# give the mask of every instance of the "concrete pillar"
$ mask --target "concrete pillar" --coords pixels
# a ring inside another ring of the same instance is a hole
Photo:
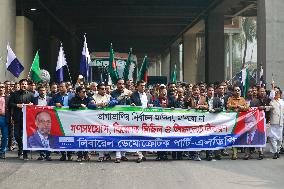
[[[31,65],[33,61],[34,54],[33,53],[33,23],[27,18],[23,16],[17,16],[16,19],[16,38],[15,53],[20,61],[23,65],[25,69],[24,70],[21,74],[19,78],[19,79],[24,78],[28,76]]]
[[[284,54],[283,56],[284,48],[284,40],[283,36],[284,26],[284,0],[258,0],[257,11],[257,38],[258,42],[257,45],[258,53],[257,51],[258,69],[262,63],[264,70],[264,77],[268,84],[268,88],[270,88],[270,84],[272,80],[272,75],[276,85],[280,86],[282,90],[284,87],[284,79],[283,75],[284,65]]]
[[[224,48],[224,13],[221,11],[215,11],[208,14],[206,25],[206,65],[205,63],[206,69],[206,82],[211,82],[222,81],[225,79]]]
[[[180,69],[179,66],[180,66],[179,61],[179,43],[175,43],[171,46],[170,51],[170,67],[169,78],[170,76],[169,80],[171,78],[175,65],[176,65],[178,71]],[[179,77],[180,73],[177,71],[177,79],[179,79]]]
[[[204,30],[205,26],[204,21],[200,21],[188,31],[184,34],[183,39],[183,44],[184,62],[184,66],[183,64],[184,70],[184,81],[187,82],[192,83],[196,83],[201,81],[205,81],[205,41]]]
[[[15,0],[1,0],[0,3],[0,81],[10,80],[14,80],[14,76],[8,71],[6,71],[6,67],[5,63],[6,63],[7,52],[6,48],[8,41],[13,51],[15,48],[15,38],[16,18],[16,4]]]
[[[168,81],[169,81],[170,77],[169,77],[170,61],[170,52],[168,51],[166,52],[164,52],[161,57],[161,76],[166,76]]]

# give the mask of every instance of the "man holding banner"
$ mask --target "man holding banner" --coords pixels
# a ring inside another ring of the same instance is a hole
[[[28,81],[27,79],[23,79],[19,81],[20,85],[20,90],[13,93],[12,94],[10,100],[10,107],[13,108],[13,117],[15,133],[15,137],[19,148],[18,155],[19,159],[23,154],[23,160],[28,160],[28,158],[27,151],[23,151],[23,137],[22,139],[23,133],[23,114],[22,110],[25,105],[33,105],[35,101],[34,95],[30,92],[27,90],[28,86]]]
[[[233,89],[233,96],[228,98],[227,107],[228,110],[232,110],[236,112],[243,111],[247,111],[249,107],[248,106],[244,98],[242,97],[241,96],[241,91],[239,86],[234,86]],[[237,148],[235,147],[232,148],[233,152],[231,160],[236,160],[237,158]]]
[[[65,82],[61,82],[59,86],[59,93],[56,94],[52,99],[49,105],[58,107],[59,108],[64,107],[68,107],[71,100],[74,96],[74,94],[72,93],[68,93],[67,91],[67,87]],[[68,151],[69,152],[62,151],[60,161],[66,161],[64,160],[72,161],[72,152]]]
[[[110,96],[111,95],[106,94],[106,85],[103,83],[101,83],[97,85],[98,93],[96,93],[93,95],[93,99],[92,103],[94,103],[95,104],[97,108],[101,108],[110,107],[117,105],[118,101]],[[98,162],[101,162],[105,160],[111,160],[111,157],[109,153],[105,153],[104,151],[99,151],[99,155]]]
[[[130,99],[131,101],[131,106],[142,106],[142,108],[152,107],[153,105],[151,97],[151,95],[146,94],[145,89],[146,84],[145,81],[141,80],[137,82],[137,91],[133,92]],[[136,162],[139,163],[140,163],[144,160],[146,160],[142,152],[138,151],[137,154],[138,154],[138,158]]]

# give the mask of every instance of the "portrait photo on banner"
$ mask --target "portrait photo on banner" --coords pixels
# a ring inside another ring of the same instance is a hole
[[[245,112],[240,112],[238,116],[238,120],[236,125],[233,131],[233,134],[239,135],[238,139],[236,140],[235,145],[263,145],[266,143],[265,128],[265,116],[263,111],[256,111],[253,109],[249,110],[251,111]]]
[[[48,108],[38,107],[36,108],[27,108],[26,127],[27,145],[28,148],[53,148],[55,142],[57,137],[59,136],[63,136],[63,133],[60,127],[60,123],[57,118],[55,110],[50,109]]]

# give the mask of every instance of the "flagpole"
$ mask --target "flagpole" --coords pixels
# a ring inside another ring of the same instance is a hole
[[[71,84],[73,84],[70,72],[68,65],[67,63],[66,66],[68,71],[69,77]]]

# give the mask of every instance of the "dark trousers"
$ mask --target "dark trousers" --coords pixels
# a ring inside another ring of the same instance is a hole
[[[88,155],[88,151],[81,151],[77,152],[77,154],[78,158],[82,158],[87,155]]]
[[[46,150],[41,150],[43,151],[38,151],[40,152],[40,156],[45,158],[50,156],[51,152]]]
[[[13,146],[14,138],[14,124],[9,124],[8,127],[8,134],[9,132],[8,137],[8,146],[9,148]]]
[[[21,122],[17,122],[16,124],[15,122],[14,129],[14,135],[17,142],[18,143],[19,153],[20,155],[23,152],[24,157],[26,154],[27,156],[28,151],[27,150],[23,150],[23,137],[22,139],[23,133],[23,127],[22,122],[20,123]]]
[[[172,159],[178,159],[178,160],[182,159],[182,151],[173,151],[172,154]]]
[[[167,158],[167,152],[165,151],[158,151],[157,154],[158,158],[165,159]]]
[[[71,157],[72,155],[72,151],[66,151],[68,152],[64,151],[61,151],[61,155],[64,157],[66,157],[67,154],[67,157]]]

